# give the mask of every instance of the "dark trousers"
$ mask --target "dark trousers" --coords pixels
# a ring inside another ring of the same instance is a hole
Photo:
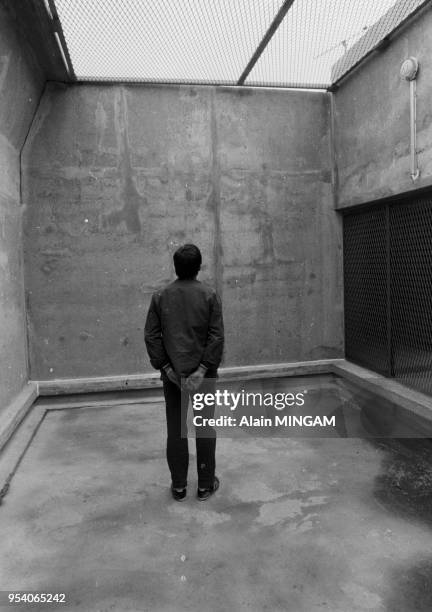
[[[181,390],[163,375],[163,386],[166,405],[167,435],[167,445],[166,450],[167,460],[171,475],[173,488],[182,488],[187,486],[187,479],[189,460],[189,456],[187,432],[187,408],[189,400],[189,393]],[[213,427],[205,426],[196,427],[196,450],[198,481],[198,487],[207,488],[213,485],[215,473],[215,463],[216,433]],[[214,373],[211,379],[206,377],[197,392],[202,393],[214,393],[215,387]],[[199,415],[205,418],[213,418],[215,406],[207,406],[203,409],[194,411],[194,415]]]

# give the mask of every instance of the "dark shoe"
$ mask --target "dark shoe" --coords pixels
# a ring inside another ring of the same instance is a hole
[[[179,491],[175,490],[171,485],[171,489],[172,497],[177,501],[183,501],[186,497],[186,491],[187,493],[186,486],[183,490]]]
[[[197,493],[197,497],[199,501],[205,501],[214,493],[218,490],[220,483],[219,479],[215,475],[214,479],[214,483],[212,487],[208,488],[202,490],[198,488]]]

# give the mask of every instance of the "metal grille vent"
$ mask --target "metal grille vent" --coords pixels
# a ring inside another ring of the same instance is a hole
[[[393,353],[393,364],[395,376],[410,385],[432,394],[432,200],[428,198],[390,207],[391,283],[391,322]]]
[[[344,218],[344,262],[346,355],[348,359],[373,370],[396,378],[402,382],[423,392],[432,394],[432,195],[419,198],[411,198],[348,214]]]
[[[386,211],[383,207],[358,214],[348,215],[344,220],[344,262],[345,294],[345,315],[346,319],[345,334],[346,358],[383,374],[388,374],[388,349],[386,283]]]

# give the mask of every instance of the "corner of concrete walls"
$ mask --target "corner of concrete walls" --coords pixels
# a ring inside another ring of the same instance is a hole
[[[337,149],[336,126],[336,105],[335,92],[327,92],[328,100],[328,108],[330,132],[329,145],[329,153],[331,169],[331,178],[333,202],[333,206],[336,211],[339,207],[339,180],[337,158]]]
[[[21,242],[20,244],[23,273],[23,287],[22,298],[24,306],[25,325],[25,349],[27,369],[27,382],[31,381],[30,335],[30,325],[28,313],[28,297],[25,276],[25,218],[28,202],[25,196],[26,160],[26,151],[32,137],[32,133],[39,114],[42,103],[47,90],[47,82],[45,82],[41,91],[40,95],[33,117],[31,121],[20,151],[19,159],[20,167],[20,198],[21,220]]]
[[[331,291],[331,283],[328,288],[329,294],[329,299],[334,304],[336,321],[333,328],[329,325],[330,333],[338,334],[341,340],[339,347],[338,358],[345,358],[344,311],[344,290],[343,267],[343,221],[342,217],[339,213],[339,177],[337,159],[337,148],[336,125],[335,112],[336,114],[336,100],[334,92],[328,91],[326,94],[329,128],[329,139],[328,148],[329,162],[331,177],[331,195],[329,199],[329,216],[328,225],[329,243],[336,245],[336,250],[334,253],[334,257],[329,265],[334,271],[334,285],[333,294]],[[328,252],[331,252],[330,244],[327,244]]]
[[[21,167],[21,150],[37,106],[44,83],[42,70],[29,55],[26,47],[15,28],[15,24],[4,12],[1,6],[0,33],[2,52],[2,75],[0,86],[0,155],[1,161],[0,212],[3,236],[0,251],[0,277],[1,289],[0,312],[0,325],[2,329],[2,344],[4,348],[0,351],[1,368],[0,377],[0,413],[4,413],[26,387],[29,379],[28,358],[26,350],[27,340],[23,253],[23,212],[21,197],[22,176]]]
[[[221,172],[219,158],[219,147],[216,103],[217,89],[211,89],[210,110],[211,115],[210,122],[211,165],[213,212],[213,222],[214,226],[213,241],[213,271],[215,288],[222,300],[223,298],[223,274],[224,270],[223,257],[224,253],[222,241],[221,214],[221,203],[220,182]]]

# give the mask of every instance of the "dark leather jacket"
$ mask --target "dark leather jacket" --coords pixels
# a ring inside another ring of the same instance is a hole
[[[160,369],[169,363],[178,375],[187,377],[202,363],[210,372],[216,372],[222,358],[224,339],[224,333],[221,301],[215,290],[197,280],[177,280],[153,294],[145,325],[145,342],[152,366],[156,369]]]

